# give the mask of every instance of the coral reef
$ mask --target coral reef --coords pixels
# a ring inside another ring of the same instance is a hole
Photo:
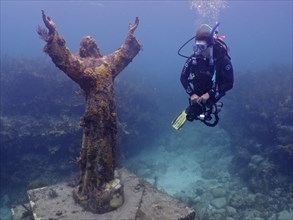
[[[231,136],[233,143],[232,151],[235,155],[232,162],[231,172],[238,175],[248,184],[251,190],[269,193],[279,187],[288,189],[292,189],[293,149],[292,145],[293,135],[293,123],[292,119],[293,115],[292,100],[292,67],[288,66],[280,66],[274,65],[262,72],[250,72],[237,75],[235,90],[230,101],[226,119],[222,124]]]
[[[161,130],[161,126],[167,126],[158,119],[161,117],[161,110],[159,109],[160,103],[159,104],[160,98],[157,93],[153,88],[151,83],[151,79],[143,76],[133,78],[131,75],[146,75],[142,73],[135,73],[131,72],[126,72],[121,76],[116,79],[115,86],[115,93],[117,97],[117,103],[118,127],[120,130],[120,147],[125,158],[128,158],[138,153],[141,149],[138,143],[144,143],[150,141],[150,137],[156,137]]]
[[[78,123],[78,115],[83,111],[83,102],[80,96],[75,95],[75,92],[78,88],[67,81],[65,77],[59,77],[58,72],[54,67],[44,60],[19,58],[3,57],[1,67],[1,111],[0,124],[1,128],[0,132],[1,156],[1,187],[10,193],[13,203],[20,195],[24,195],[24,190],[32,187],[32,181],[44,181],[51,184],[61,180],[61,176],[74,170],[74,166],[67,161],[76,156],[78,152],[78,147],[80,144],[81,130]],[[53,147],[60,149],[54,154],[50,154],[49,149]],[[61,96],[59,94],[65,89],[67,89],[67,93]],[[64,161],[64,155],[68,156]]]

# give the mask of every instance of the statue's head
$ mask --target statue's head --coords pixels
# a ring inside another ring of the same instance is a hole
[[[94,38],[90,36],[86,36],[81,39],[79,53],[80,57],[87,58],[85,57],[90,57],[97,58],[102,57],[102,56]]]

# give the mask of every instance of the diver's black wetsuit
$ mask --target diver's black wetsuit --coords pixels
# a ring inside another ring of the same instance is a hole
[[[226,51],[222,46],[215,44],[213,49],[214,57],[214,64],[213,66],[209,64],[209,58],[205,59],[202,55],[198,56],[193,55],[189,57],[185,64],[181,73],[180,80],[182,84],[186,91],[190,96],[194,94],[201,96],[207,92],[209,93],[210,97],[209,101],[215,102],[225,95],[226,91],[232,89],[234,80],[233,72],[233,68],[228,55]],[[216,84],[217,85],[213,86],[213,81],[214,69],[216,76]]]

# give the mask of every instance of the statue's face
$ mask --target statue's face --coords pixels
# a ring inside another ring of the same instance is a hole
[[[80,45],[80,49],[79,53],[81,57],[92,57],[96,58],[101,57],[100,51],[98,47],[94,38],[90,36],[86,36],[81,40]]]

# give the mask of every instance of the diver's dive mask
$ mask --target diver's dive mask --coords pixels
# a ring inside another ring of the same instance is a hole
[[[195,54],[195,55],[199,55],[208,48],[208,44],[204,41],[196,41],[194,47],[193,45],[193,50]]]

